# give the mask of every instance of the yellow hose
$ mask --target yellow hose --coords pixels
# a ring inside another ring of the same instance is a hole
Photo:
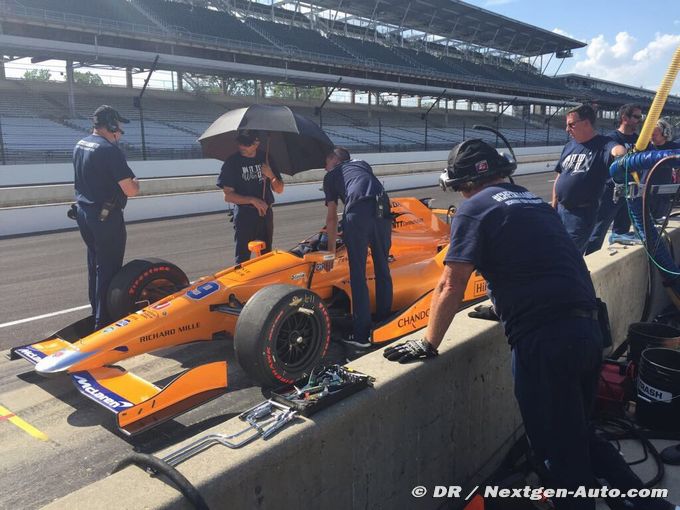
[[[635,146],[635,151],[644,151],[647,147],[651,139],[652,132],[658,121],[667,99],[668,95],[680,68],[680,44],[675,52],[670,65],[657,91]]]

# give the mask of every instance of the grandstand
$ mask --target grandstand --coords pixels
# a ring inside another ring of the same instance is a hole
[[[360,151],[444,149],[469,134],[473,124],[482,123],[498,126],[517,145],[563,144],[565,140],[562,118],[555,116],[572,104],[590,100],[611,113],[625,102],[649,103],[652,92],[571,75],[554,79],[546,77],[533,65],[540,56],[554,53],[563,56],[584,44],[458,1],[431,0],[431,10],[410,10],[405,0],[394,0],[387,11],[363,0],[339,5],[329,1],[287,4],[244,0],[87,0],[64,0],[56,4],[49,0],[0,0],[0,43],[7,58],[59,59],[65,61],[66,82],[39,82],[4,78],[4,68],[0,67],[0,162],[68,161],[74,142],[90,129],[90,114],[99,104],[112,104],[133,121],[125,130],[124,147],[130,158],[200,157],[197,137],[220,113],[255,102],[286,103],[301,113],[317,119],[335,142]],[[140,90],[132,88],[131,69],[147,69],[158,54],[158,69],[177,74],[177,90],[147,90],[144,99],[144,137],[141,130],[140,110],[132,105]],[[74,66],[107,66],[128,70],[128,87],[100,87],[79,85],[72,80]],[[289,100],[267,93],[280,83],[296,87],[340,87],[351,94],[352,104],[330,101],[319,111],[323,98],[298,100],[298,88]],[[199,87],[200,76],[254,81],[253,96],[229,96]],[[680,115],[680,98],[670,97],[666,113]],[[417,106],[402,106],[402,98],[417,98]],[[381,93],[397,97],[397,105],[386,103]],[[354,97],[368,94],[368,104],[357,104]],[[429,111],[433,98],[441,100]]]

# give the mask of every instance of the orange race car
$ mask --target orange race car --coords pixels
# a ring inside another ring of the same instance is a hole
[[[202,340],[210,340],[225,332],[233,338],[237,360],[249,376],[263,386],[288,384],[303,376],[323,358],[329,346],[332,332],[340,334],[351,319],[352,300],[346,249],[339,240],[332,271],[323,271],[323,262],[331,255],[324,251],[325,234],[322,230],[289,251],[274,251],[200,279],[192,284],[178,267],[158,259],[134,260],[124,266],[111,284],[108,303],[111,314],[119,319],[106,328],[92,332],[92,317],[78,321],[42,341],[10,349],[10,359],[23,358],[35,364],[35,371],[42,375],[70,374],[79,391],[116,414],[118,426],[125,434],[135,434],[218,396],[227,389],[227,362],[223,361],[205,364],[186,371],[162,389],[115,365],[121,360],[171,346]],[[449,224],[416,198],[397,198],[392,201],[393,232],[390,265],[394,288],[393,315],[372,330],[372,341],[377,344],[389,342],[427,326],[432,291],[441,274],[449,238]],[[486,297],[486,282],[474,273],[465,292],[466,304]],[[369,256],[366,275],[369,280],[373,278],[372,262]],[[255,241],[250,248],[257,253],[265,244]],[[374,286],[369,283],[369,292],[374,303]]]

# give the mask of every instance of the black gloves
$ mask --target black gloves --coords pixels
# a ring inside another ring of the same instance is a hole
[[[433,357],[438,355],[438,352],[427,340],[421,339],[423,340],[412,340],[386,348],[383,353],[384,357],[391,361],[397,361],[402,364],[413,360]]]
[[[468,313],[468,317],[475,318],[496,321],[500,320],[494,309],[492,305],[479,305],[474,308],[474,310]]]

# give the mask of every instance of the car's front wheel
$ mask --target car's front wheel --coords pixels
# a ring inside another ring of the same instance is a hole
[[[325,355],[330,343],[330,319],[327,309],[320,297],[310,290],[292,285],[273,285],[257,291],[245,305],[238,319],[234,336],[234,348],[238,362],[248,375],[264,387],[268,387],[291,383],[308,373]]]
[[[189,286],[189,280],[184,272],[177,266],[164,260],[156,258],[148,258],[146,259],[136,259],[125,264],[112,280],[108,290],[107,304],[111,319],[116,320]]]

